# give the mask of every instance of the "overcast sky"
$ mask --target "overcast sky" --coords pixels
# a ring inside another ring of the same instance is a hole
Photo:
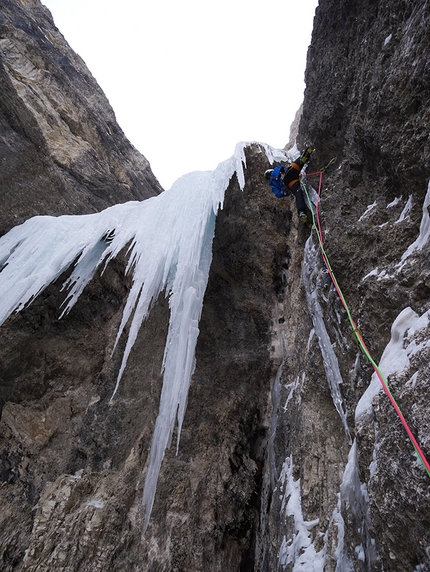
[[[236,143],[243,141],[260,141],[281,149],[288,143],[290,126],[303,99],[306,53],[311,37],[313,17],[319,0],[41,0],[52,12],[55,23],[71,46],[83,59],[110,101],[119,124],[132,144],[149,160],[154,173],[164,188],[169,188],[177,178],[191,171],[212,169],[233,154]]]

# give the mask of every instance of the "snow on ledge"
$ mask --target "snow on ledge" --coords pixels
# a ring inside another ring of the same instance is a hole
[[[418,316],[410,307],[406,307],[398,316],[392,325],[391,332],[391,340],[384,350],[379,364],[379,368],[386,379],[392,374],[403,371],[409,367],[410,363],[410,357],[425,348],[430,346],[430,340],[426,340],[418,345],[414,340],[410,340],[418,331],[427,327],[429,322],[430,315],[430,311],[426,312],[422,316]],[[382,385],[376,372],[372,376],[370,384],[362,396],[357,405],[355,412],[355,422],[371,417],[373,409],[373,399],[382,389]]]
[[[428,208],[430,205],[430,180],[429,182],[427,192],[424,201],[422,211],[422,217],[420,225],[420,230],[418,238],[412,243],[404,253],[398,265],[397,264],[398,273],[406,263],[408,258],[414,251],[423,249],[425,245],[429,242],[430,238],[430,214]]]

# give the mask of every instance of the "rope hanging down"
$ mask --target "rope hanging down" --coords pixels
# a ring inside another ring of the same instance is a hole
[[[385,392],[402,423],[413,445],[416,452],[424,466],[430,478],[430,464],[412,432],[390,390],[386,379],[382,372],[372,357],[354,320],[331,267],[324,245],[320,219],[319,214],[319,204],[321,195],[322,185],[323,170],[311,173],[306,173],[305,176],[319,176],[318,198],[316,203],[315,214],[311,208],[313,223],[313,228],[315,228],[321,250],[323,261],[343,306],[345,309],[355,338],[371,364],[381,383]],[[311,205],[306,186],[301,177],[300,181],[308,199],[309,206]]]

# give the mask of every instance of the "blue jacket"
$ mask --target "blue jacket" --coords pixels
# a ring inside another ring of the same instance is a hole
[[[283,181],[283,177],[286,171],[285,165],[279,165],[274,168],[272,173],[268,182],[272,189],[272,190],[276,197],[281,198],[285,197],[290,196],[290,192],[287,186],[284,185]]]

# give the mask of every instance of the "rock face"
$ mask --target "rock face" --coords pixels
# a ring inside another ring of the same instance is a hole
[[[126,255],[111,262],[87,287],[70,314],[58,321],[64,276],[2,326],[0,358],[0,563],[4,571],[221,571],[428,571],[430,559],[430,481],[385,393],[376,391],[368,398],[373,368],[355,341],[347,315],[334,288],[323,273],[316,232],[299,225],[293,200],[274,198],[261,175],[270,166],[262,146],[248,147],[245,190],[232,178],[217,220],[212,265],[201,319],[194,374],[178,451],[168,450],[162,466],[153,512],[147,531],[143,534],[142,490],[161,388],[161,368],[169,318],[168,302],[160,297],[140,332],[114,401],[110,403],[123,347],[111,353],[129,285],[123,278]],[[337,281],[374,360],[386,368],[391,391],[428,458],[430,454],[429,408],[430,350],[430,245],[426,234],[429,172],[428,125],[428,4],[413,0],[384,2],[320,0],[308,60],[305,97],[298,142],[312,141],[317,149],[310,168],[316,170],[336,158],[324,175],[320,207],[324,245]],[[116,202],[145,198],[161,191],[146,162],[125,140],[102,93],[80,59],[71,51],[39,2],[2,2],[0,87],[2,184],[1,232],[34,214],[78,214],[96,211]],[[426,237],[409,256],[402,258],[418,236]],[[318,177],[311,177],[308,184],[318,187]]]
[[[410,358],[388,379],[391,391],[428,458],[429,454],[429,382],[428,315],[430,294],[429,237],[410,257],[402,258],[429,222],[428,191],[430,159],[428,135],[430,85],[429,80],[429,38],[422,30],[430,15],[428,4],[420,2],[339,2],[321,0],[316,12],[312,42],[308,52],[305,98],[299,132],[300,143],[312,141],[317,149],[310,169],[335,161],[325,174],[320,209],[325,248],[335,275],[373,358],[379,362],[391,337],[391,348],[400,340],[397,353],[384,362],[387,373],[395,372],[399,351],[409,351]],[[372,368],[356,344],[347,315],[333,287],[316,288],[306,302],[302,290],[324,280],[320,261],[314,255],[315,239],[305,247],[300,286],[300,271],[290,272],[285,296],[294,308],[285,321],[288,351],[279,386],[279,405],[274,446],[276,495],[268,475],[261,517],[263,525],[258,570],[291,569],[292,539],[299,543],[299,532],[306,533],[313,545],[302,544],[302,559],[312,558],[311,549],[324,553],[326,570],[428,570],[430,565],[430,497],[429,478],[415,458],[414,451],[386,395],[381,392],[373,398],[373,408],[363,410],[364,402],[358,403],[370,381]],[[326,351],[331,343],[342,379],[341,395],[353,444],[352,448],[332,401],[322,361],[330,362],[334,355]],[[424,316],[419,335],[402,330],[401,323],[415,316]],[[318,332],[320,314],[328,334],[326,348],[322,347]],[[302,313],[300,327],[306,331],[298,337],[296,324],[298,307]],[[301,514],[294,510],[294,490],[300,500]],[[300,529],[300,515],[309,526]],[[414,355],[411,344],[419,349]]]
[[[94,212],[113,204],[130,200],[139,200],[158,194],[162,189],[150,170],[148,161],[132,147],[117,124],[110,105],[82,60],[71,49],[54,25],[49,11],[36,0],[3,0],[0,18],[0,140],[2,161],[0,174],[2,222],[0,230],[2,234],[31,215],[42,214],[78,214]]]

